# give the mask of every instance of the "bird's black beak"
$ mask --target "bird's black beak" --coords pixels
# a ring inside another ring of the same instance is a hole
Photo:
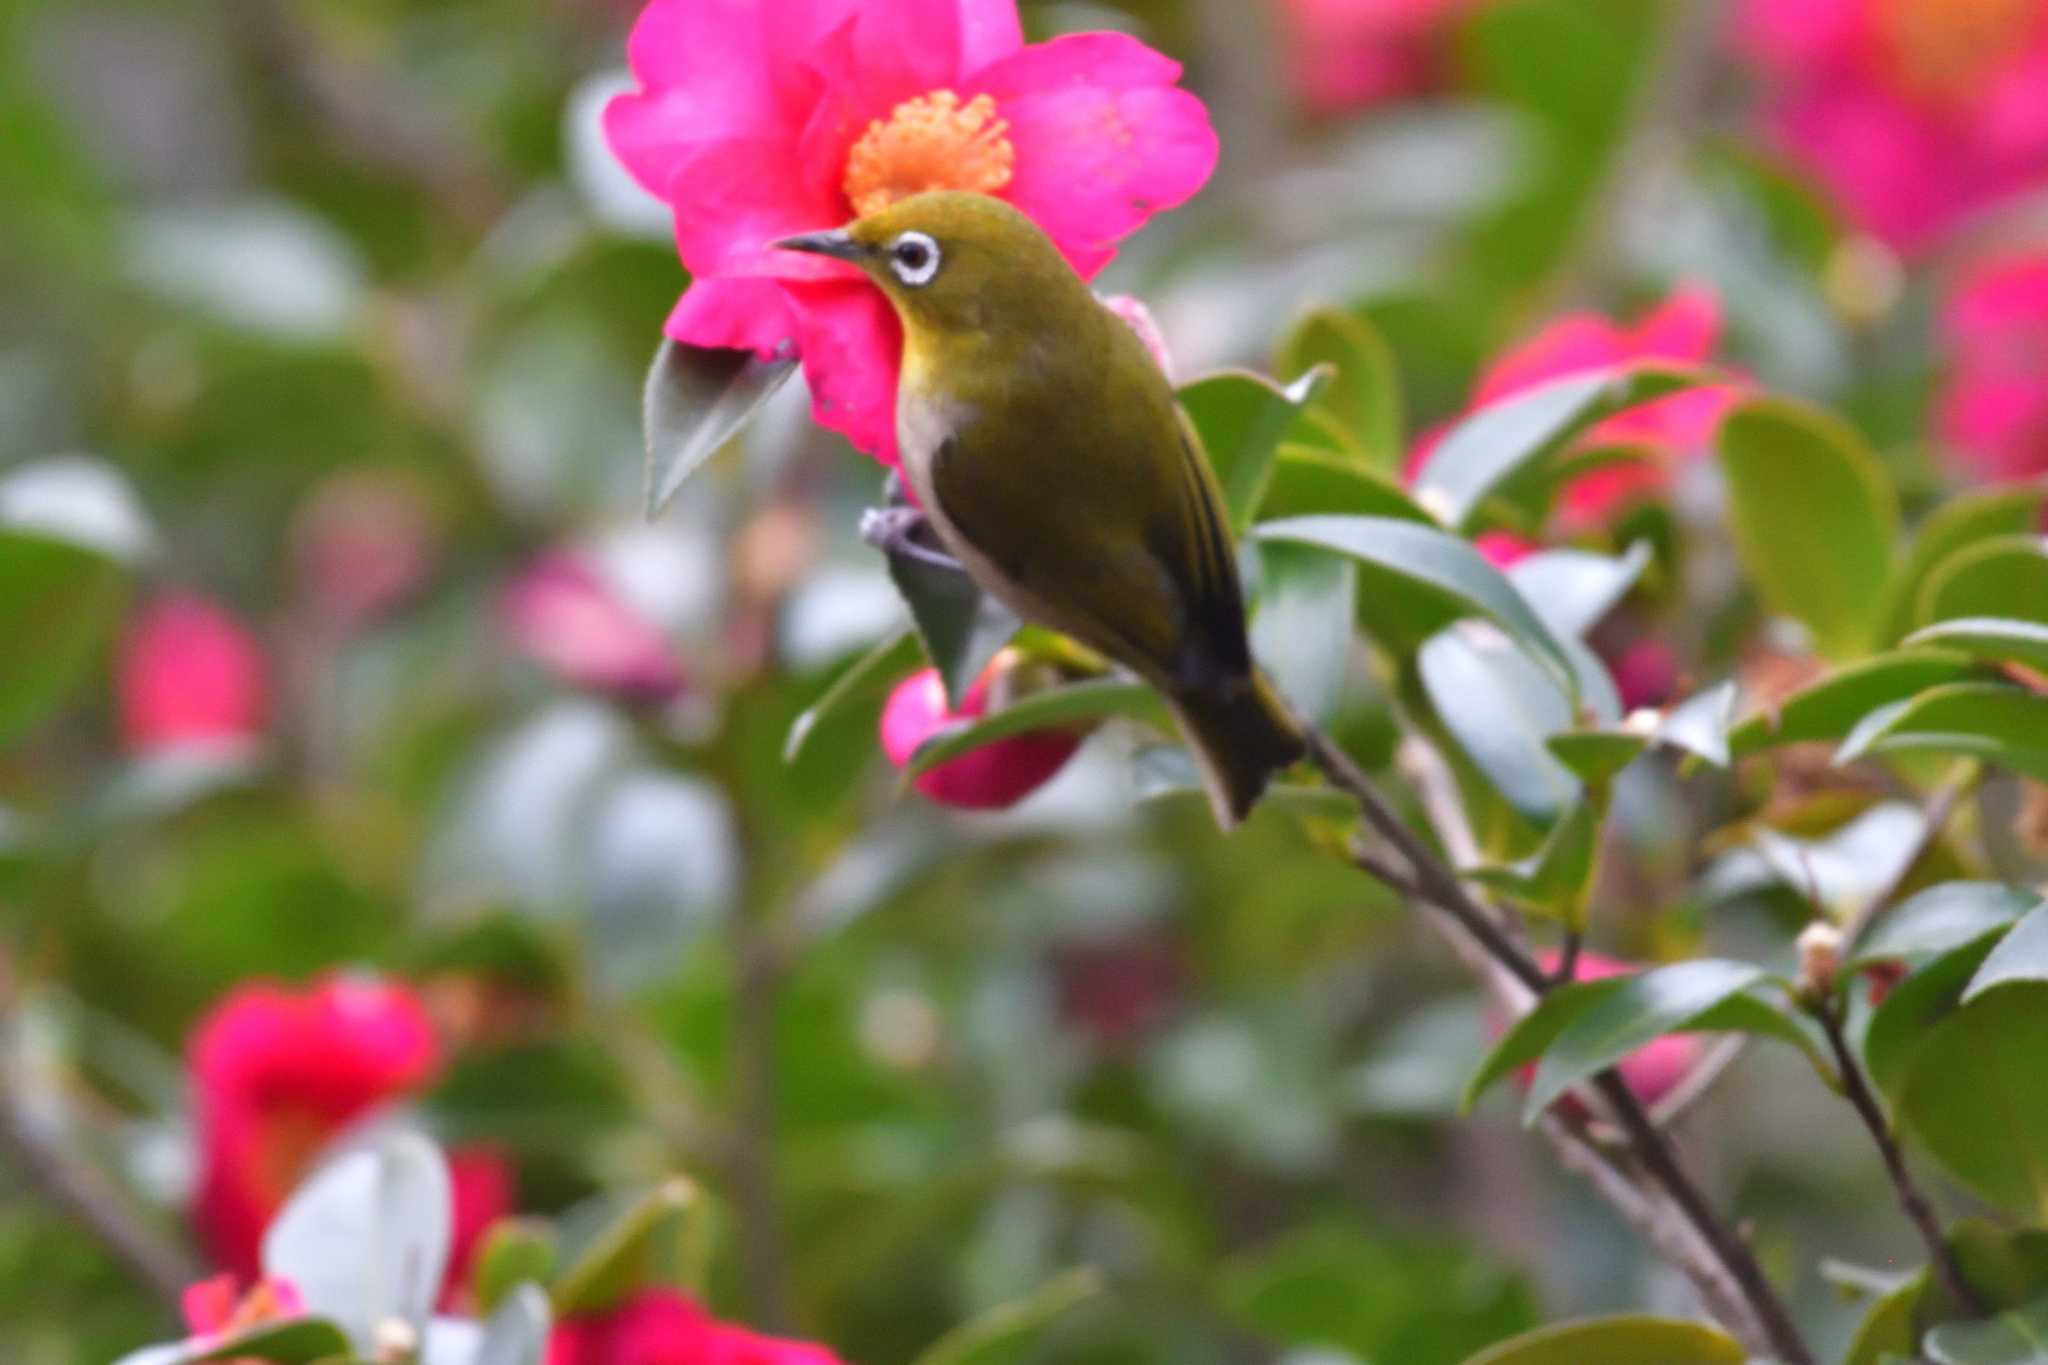
[[[783,239],[774,243],[777,248],[831,257],[855,262],[865,255],[867,248],[844,229],[810,233]]]

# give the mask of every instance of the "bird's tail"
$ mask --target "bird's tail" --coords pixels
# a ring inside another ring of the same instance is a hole
[[[1264,791],[1273,774],[1300,759],[1305,754],[1305,742],[1287,706],[1264,676],[1234,679],[1224,687],[1182,692],[1170,698],[1172,709],[1193,754],[1217,822],[1227,832],[1241,822]]]

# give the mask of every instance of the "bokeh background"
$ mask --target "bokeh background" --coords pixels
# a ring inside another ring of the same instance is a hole
[[[54,566],[7,558],[0,698],[0,1008],[8,1114],[78,1158],[144,1237],[124,1255],[44,1197],[17,1151],[0,1168],[0,1359],[34,1365],[105,1361],[178,1325],[138,1268],[219,1265],[327,1133],[320,1099],[265,1121],[254,1186],[222,1194],[200,1109],[318,1072],[353,1077],[333,1104],[404,1102],[454,1151],[471,1213],[553,1213],[682,1168],[719,1195],[709,1296],[722,1312],[886,1365],[1078,1260],[1110,1267],[1120,1291],[1075,1312],[1047,1361],[1436,1365],[1550,1316],[1686,1301],[1682,1285],[1518,1129],[1509,1098],[1453,1116],[1489,1026],[1481,996],[1401,908],[1299,821],[1266,816],[1224,841],[1191,802],[1143,803],[1108,732],[1013,809],[967,813],[903,792],[866,709],[783,761],[785,731],[840,667],[899,624],[903,608],[855,527],[881,471],[811,421],[795,384],[656,521],[643,518],[639,383],[684,279],[665,215],[610,159],[596,113],[626,82],[619,0],[6,0],[0,22],[0,517],[74,529],[101,553]],[[2044,7],[1951,33],[1937,2],[1872,4],[1906,25],[1877,56],[1828,48],[1822,4],[1621,0],[1136,0],[1023,5],[1031,33],[1124,28],[1183,61],[1225,149],[1209,189],[1132,240],[1101,285],[1147,302],[1184,377],[1227,363],[1263,368],[1281,327],[1313,303],[1355,308],[1390,341],[1414,438],[1465,408],[1504,353],[1541,375],[1646,353],[1716,364],[1845,411],[1883,453],[1911,510],[1951,485],[2048,470],[2048,288],[2024,284],[2047,167],[2020,111],[1965,108]],[[1691,783],[1655,770],[1620,803],[1619,858],[1602,885],[1596,947],[1621,959],[1770,950],[1810,892],[1850,900],[1897,875],[1876,793],[1798,810],[1827,883],[1797,889],[1699,839],[1765,798],[1748,775]],[[1757,1053],[1730,1071],[1684,1123],[1686,1146],[1829,1342],[1854,1320],[1816,1265],[1912,1256],[1870,1150],[1794,1060]],[[1767,682],[1776,656],[1733,572],[1711,480],[1679,460],[1668,499],[1590,517],[1595,537],[1689,547],[1684,579],[1651,575],[1604,650],[1641,704],[1738,669]],[[406,1040],[358,1059],[320,1011],[371,1010]],[[1346,733],[1383,758],[1394,733],[1364,679]],[[2005,258],[2023,283],[1982,296],[1983,271]]]

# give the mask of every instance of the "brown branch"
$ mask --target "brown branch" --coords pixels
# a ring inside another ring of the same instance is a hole
[[[1788,1365],[1814,1365],[1814,1358],[1785,1305],[1747,1245],[1717,1213],[1683,1167],[1665,1135],[1659,1131],[1615,1069],[1608,1068],[1591,1081],[1627,1140],[1631,1156],[1652,1176],[1712,1260],[1711,1267],[1686,1254],[1677,1259],[1697,1285],[1704,1279],[1717,1287],[1706,1299],[1724,1323],[1753,1341],[1759,1340]],[[1427,842],[1407,825],[1348,754],[1314,726],[1302,723],[1311,758],[1336,787],[1359,800],[1366,825],[1398,854],[1404,867],[1394,870],[1371,849],[1353,849],[1360,867],[1377,876],[1393,871],[1388,885],[1447,916],[1460,934],[1478,945],[1488,959],[1533,996],[1542,997],[1555,984]],[[1729,1285],[1748,1310],[1740,1315],[1724,1314],[1729,1296],[1722,1286]],[[1667,1238],[1656,1243],[1669,1255],[1677,1245]],[[1596,1182],[1596,1188],[1608,1194],[1612,1182]]]
[[[1935,1271],[1950,1294],[1974,1316],[1986,1316],[1991,1309],[1969,1284],[1944,1236],[1932,1205],[1914,1181],[1895,1136],[1844,1033],[1840,1011],[1831,999],[1824,999],[1811,1011],[1820,1023],[1836,1059],[1842,1082],[1842,1089],[1875,1142],[1901,1206],[1920,1235]]]

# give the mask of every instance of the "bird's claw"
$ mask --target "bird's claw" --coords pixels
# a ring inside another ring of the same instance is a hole
[[[964,567],[954,558],[921,542],[918,535],[930,524],[923,510],[908,505],[868,509],[863,514],[858,528],[864,541],[892,555],[900,555],[937,568],[964,573]]]

